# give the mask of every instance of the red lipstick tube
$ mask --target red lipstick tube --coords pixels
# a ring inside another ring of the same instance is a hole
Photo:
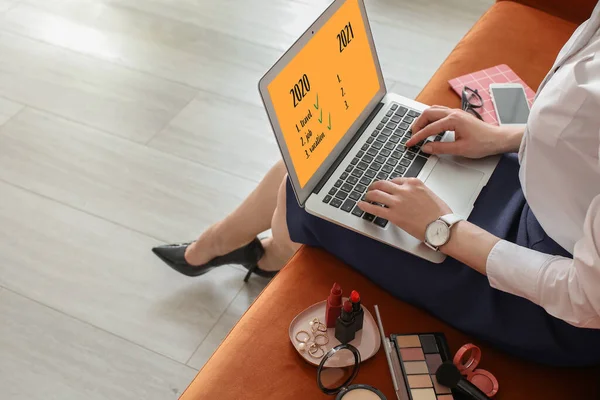
[[[363,328],[364,310],[362,309],[360,295],[355,289],[351,293],[350,299],[352,306],[353,310],[353,314],[355,318],[355,328],[357,332]]]
[[[325,316],[327,328],[331,328],[336,326],[336,319],[340,316],[342,308],[342,290],[339,284],[334,283],[327,301],[326,316]]]

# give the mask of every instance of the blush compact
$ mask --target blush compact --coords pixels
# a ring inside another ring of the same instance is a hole
[[[357,348],[349,344],[341,344],[328,351],[322,359],[318,367],[317,374],[317,383],[321,391],[329,395],[337,395],[335,400],[387,400],[384,394],[377,389],[369,385],[359,384],[352,384],[358,373],[361,361],[360,353]],[[350,364],[346,360],[354,360]],[[342,364],[340,360],[346,361]]]
[[[461,373],[469,381],[476,386],[489,397],[493,397],[499,391],[499,384],[497,379],[489,372],[485,370],[477,368],[481,360],[481,356],[482,354],[480,348],[473,344],[466,344],[459,349],[454,358],[453,362]]]

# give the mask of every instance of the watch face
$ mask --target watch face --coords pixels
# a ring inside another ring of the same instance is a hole
[[[427,228],[426,233],[426,238],[429,244],[435,247],[443,246],[449,239],[450,230],[446,224],[443,221],[437,220],[430,224]]]

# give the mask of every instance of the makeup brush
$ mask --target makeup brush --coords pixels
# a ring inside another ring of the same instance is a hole
[[[467,395],[470,399],[477,400],[492,400],[488,396],[477,387],[463,377],[458,368],[454,365],[452,361],[446,361],[437,369],[436,376],[437,380],[440,384],[452,389],[457,389]]]

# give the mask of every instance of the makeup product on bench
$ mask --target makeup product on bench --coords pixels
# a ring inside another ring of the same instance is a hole
[[[378,306],[374,306],[377,316],[384,349],[398,400],[464,400],[459,392],[454,392],[449,388],[438,383],[435,374],[437,370],[443,362],[450,360],[450,354],[447,342],[443,333],[392,334],[389,338],[385,337]]]
[[[345,344],[351,342],[355,337],[355,319],[352,310],[352,305],[350,301],[345,301],[341,313],[341,315],[337,318],[335,328],[335,335],[336,339],[340,341],[340,343]]]
[[[437,381],[453,389],[457,389],[466,395],[469,400],[491,400],[488,396],[472,383],[465,379],[457,367],[452,361],[446,361],[438,369],[436,373]]]
[[[455,355],[453,361],[461,374],[465,376],[467,380],[476,386],[489,397],[492,397],[496,395],[499,389],[499,385],[498,381],[493,374],[485,370],[477,368],[481,360],[481,356],[482,354],[480,348],[473,344],[469,343],[461,347]]]
[[[313,340],[313,336],[317,336],[316,341],[324,349],[325,353],[336,346],[341,344],[339,340],[335,338],[335,328],[325,329],[325,318],[327,303],[325,299],[308,307],[297,315],[291,322],[288,330],[290,342],[303,360],[317,367],[322,358],[316,359],[309,352],[309,348],[310,344]],[[364,316],[363,329],[356,333],[354,340],[350,343],[358,349],[361,355],[361,359],[364,361],[376,355],[381,345],[381,339],[374,316],[367,307],[363,306]],[[327,334],[328,341],[318,334]],[[308,342],[304,346],[300,346],[300,341],[304,341]],[[308,332],[308,334],[298,334],[302,330]],[[353,362],[353,358],[349,358],[346,364]],[[316,319],[322,323],[315,323]]]
[[[398,400],[408,400],[407,396],[402,397],[401,395],[406,393],[406,387],[402,385],[402,391],[400,390],[399,385],[399,380],[397,375],[400,368],[397,362],[397,358],[392,361],[392,350],[391,345],[389,341],[385,336],[384,330],[379,310],[378,305],[374,305],[379,330],[383,346],[391,376],[393,383],[394,389]]]
[[[335,400],[388,400],[381,391],[371,386],[362,384],[351,384],[356,377],[360,367],[361,360],[360,353],[357,348],[349,344],[341,344],[330,350],[323,358],[319,365],[317,372],[317,383],[319,388],[325,393],[329,395],[337,395]],[[340,360],[349,360],[350,358],[354,361],[350,363],[340,363]],[[340,364],[348,366],[339,367]]]
[[[336,319],[340,316],[342,307],[342,289],[338,283],[334,283],[329,296],[327,300],[327,304],[325,316],[325,321],[327,328],[332,328],[336,326]]]
[[[350,300],[352,304],[353,313],[355,320],[355,331],[357,332],[363,328],[364,311],[363,310],[361,304],[360,294],[355,290],[353,290],[350,296]]]
[[[414,334],[391,335],[391,341],[395,348],[395,352],[398,358],[398,364],[401,370],[401,378],[404,382],[406,392],[408,400],[456,400],[461,399],[447,387],[440,384],[434,375],[443,362],[450,360],[450,352],[445,337],[442,333],[419,333]]]

